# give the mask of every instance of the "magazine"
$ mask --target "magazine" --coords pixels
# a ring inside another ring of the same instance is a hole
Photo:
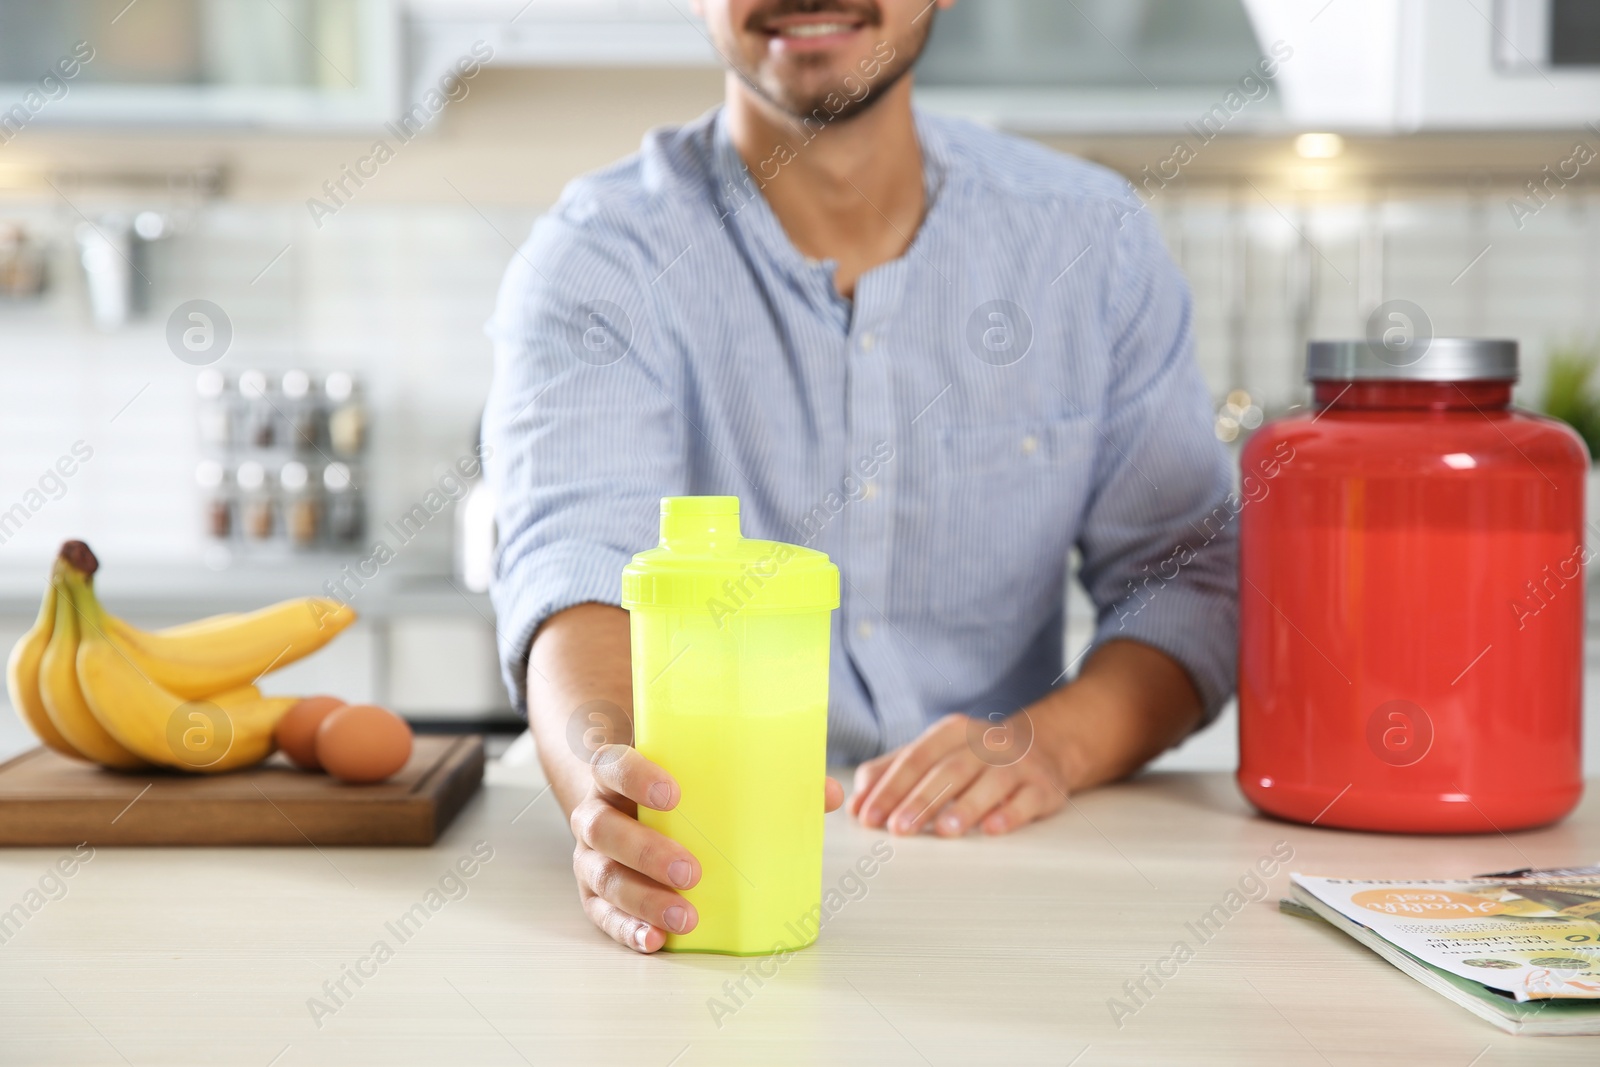
[[[1282,910],[1319,917],[1354,938],[1424,985],[1513,1034],[1600,1035],[1600,866],[1596,867],[1504,872],[1458,880],[1357,880],[1291,875],[1293,899],[1284,901]]]

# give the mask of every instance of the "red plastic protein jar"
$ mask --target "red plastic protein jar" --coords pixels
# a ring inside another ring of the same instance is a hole
[[[1370,342],[1312,342],[1307,352],[1314,407],[1263,426],[1244,448],[1241,524],[1240,786],[1250,801],[1267,814],[1322,826],[1418,833],[1481,832],[1531,827],[1561,819],[1580,799],[1587,449],[1565,424],[1509,407],[1518,369],[1516,342],[1439,338],[1398,354]]]

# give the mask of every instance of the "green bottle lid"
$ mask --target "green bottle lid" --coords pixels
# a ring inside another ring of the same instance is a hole
[[[743,538],[739,528],[739,498],[732,496],[664,497],[661,502],[660,545],[636,555],[622,573],[622,606],[627,609],[648,608],[707,610],[719,624],[731,615],[795,613],[833,610],[840,605],[839,569],[821,552],[782,542]]]

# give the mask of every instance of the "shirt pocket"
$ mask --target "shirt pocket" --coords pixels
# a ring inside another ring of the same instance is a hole
[[[1091,487],[1098,437],[1092,425],[1080,416],[991,425],[948,427],[940,431],[937,450],[935,532],[932,542],[925,587],[927,603],[947,627],[960,631],[1003,620],[1036,624],[1062,605],[1067,561]]]

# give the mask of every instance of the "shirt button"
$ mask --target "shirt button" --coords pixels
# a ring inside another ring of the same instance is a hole
[[[873,627],[870,621],[862,620],[858,622],[856,629],[857,634],[863,639],[870,638],[873,632]]]
[[[1037,451],[1039,443],[1035,436],[1030,434],[1024,437],[1021,442],[1021,450],[1024,455],[1032,455]]]
[[[873,348],[875,344],[875,335],[869,332],[863,335],[860,340],[860,346],[863,352],[870,352]]]

